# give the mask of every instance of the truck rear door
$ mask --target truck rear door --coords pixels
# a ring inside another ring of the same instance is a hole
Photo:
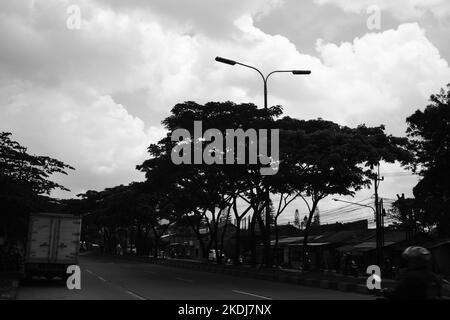
[[[31,216],[30,227],[30,238],[28,257],[29,260],[36,261],[46,262],[50,260],[52,243],[52,239],[53,231],[55,226],[52,217],[40,216]]]
[[[61,263],[72,263],[77,261],[79,245],[80,235],[81,222],[79,218],[69,217],[62,217],[58,219],[58,237],[56,243],[56,249],[55,256],[56,262]]]

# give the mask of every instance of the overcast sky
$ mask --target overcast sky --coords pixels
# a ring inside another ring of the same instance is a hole
[[[13,138],[29,148],[30,152],[55,157],[75,167],[76,171],[65,177],[54,177],[72,192],[55,192],[53,196],[66,198],[90,189],[100,189],[144,178],[134,167],[147,157],[147,146],[165,135],[161,123],[176,103],[191,100],[201,103],[227,100],[262,104],[262,84],[257,74],[248,69],[216,63],[214,57],[222,56],[256,66],[265,71],[287,68],[312,69],[311,76],[274,75],[269,84],[269,104],[283,104],[285,115],[306,119],[322,117],[348,126],[385,124],[389,134],[404,135],[406,117],[419,108],[424,108],[430,95],[450,81],[450,43],[448,39],[450,28],[450,0],[301,0],[193,0],[189,1],[161,0],[58,0],[0,1],[0,130],[13,132]],[[409,195],[418,178],[402,174],[398,166],[382,166],[386,179],[380,186],[381,196],[394,199],[397,192]],[[293,220],[295,207],[304,210],[301,202],[296,202],[288,210],[282,221]],[[343,206],[327,200],[319,207],[324,213],[334,207]],[[370,198],[372,189],[357,193],[354,202]],[[73,28],[76,17],[76,8],[80,10],[81,21],[80,28]],[[370,209],[355,212],[370,215]],[[379,26],[375,9],[380,9]],[[353,211],[347,219],[356,217]]]

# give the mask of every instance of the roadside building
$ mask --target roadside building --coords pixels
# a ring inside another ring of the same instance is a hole
[[[308,237],[307,250],[310,261],[310,267],[313,269],[331,269],[336,268],[338,257],[337,248],[342,246],[355,244],[361,241],[361,235],[366,235],[368,228],[367,220],[363,220],[346,224],[338,223],[334,224],[317,226],[311,229]],[[278,244],[272,239],[272,246],[277,246],[277,253],[276,255],[278,264],[287,267],[298,268],[301,266],[303,253],[305,249],[303,245],[304,235],[304,231],[298,230],[296,236],[291,235],[287,237],[280,237]]]

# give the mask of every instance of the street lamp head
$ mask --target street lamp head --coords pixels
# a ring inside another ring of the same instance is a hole
[[[220,57],[216,57],[215,59],[218,63],[219,62],[231,65],[235,65],[236,63],[235,61]]]
[[[294,70],[291,72],[295,75],[302,75],[311,74],[311,71],[309,70]]]

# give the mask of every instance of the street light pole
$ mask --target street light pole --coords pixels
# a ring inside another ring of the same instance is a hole
[[[381,266],[382,258],[382,247],[383,245],[380,240],[380,231],[379,214],[379,210],[377,210],[373,207],[371,206],[353,202],[343,200],[334,198],[332,200],[334,201],[346,203],[356,205],[363,207],[366,207],[372,209],[374,213],[376,222],[376,255],[377,265]]]
[[[267,83],[270,76],[275,73],[291,73],[294,75],[306,75],[311,74],[311,70],[276,70],[271,72],[266,76],[258,69],[252,66],[248,65],[232,60],[221,57],[217,57],[214,59],[218,62],[234,66],[235,64],[257,71],[262,78],[264,86],[264,108],[267,109],[268,107],[268,88]],[[266,224],[266,230],[267,234],[270,234],[270,194],[268,186],[265,190],[266,204],[266,214],[265,218]],[[266,261],[267,265],[270,261]],[[269,239],[269,246],[270,244],[270,237]]]
[[[291,73],[294,75],[306,75],[311,74],[311,70],[276,70],[271,72],[266,76],[258,69],[252,66],[248,65],[232,60],[220,57],[217,57],[214,59],[218,62],[234,66],[235,64],[242,66],[252,69],[258,72],[262,79],[264,84],[264,108],[268,108],[268,92],[267,83],[270,76],[275,73]]]

